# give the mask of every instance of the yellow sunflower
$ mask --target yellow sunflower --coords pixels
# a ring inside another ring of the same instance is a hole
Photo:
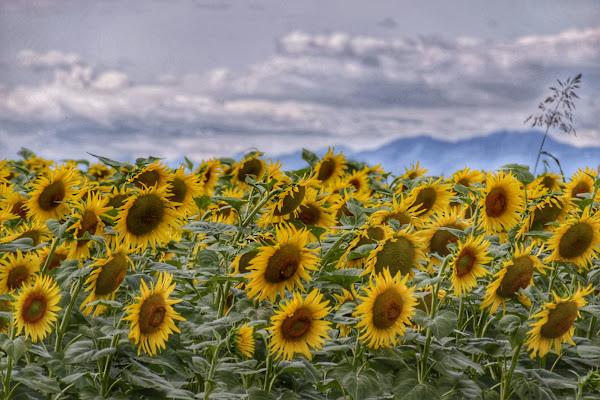
[[[456,209],[447,209],[441,213],[432,217],[429,223],[421,230],[421,235],[426,246],[426,252],[429,254],[437,253],[442,258],[451,253],[447,246],[452,243],[457,242],[458,238],[452,232],[440,228],[446,228],[464,231],[467,226],[464,222],[460,220],[459,211]],[[432,256],[430,260],[434,266],[439,264],[439,259]]]
[[[135,268],[133,263],[128,256],[129,251],[125,245],[120,245],[113,250],[107,247],[107,253],[105,258],[94,258],[95,262],[88,267],[95,268],[91,273],[85,283],[87,287],[84,292],[90,292],[86,299],[82,303],[80,307],[84,315],[90,315],[94,309],[94,306],[88,304],[98,300],[114,300],[116,293],[126,276],[128,267]],[[97,305],[92,316],[96,317],[104,312],[105,306]]]
[[[79,181],[74,170],[63,166],[51,171],[48,177],[39,177],[33,184],[33,189],[30,193],[30,197],[25,204],[28,210],[28,216],[36,221],[43,222],[49,219],[55,219],[60,220],[71,213],[69,203],[76,202],[79,192],[77,188]]]
[[[192,174],[184,174],[185,166],[182,166],[176,170],[169,184],[168,195],[168,200],[174,203],[174,209],[182,216],[189,217],[198,213],[198,208],[194,200],[195,197],[199,197],[202,193],[202,186],[197,180],[196,176]]]
[[[271,325],[267,330],[272,331],[269,336],[270,340],[269,345],[270,351],[275,354],[275,358],[282,358],[289,361],[298,353],[302,354],[309,359],[313,358],[309,348],[321,349],[324,341],[330,339],[327,331],[331,326],[331,322],[322,319],[329,313],[328,301],[322,301],[323,295],[315,288],[304,300],[299,292],[294,292],[292,300],[280,303],[280,310],[277,310],[275,315],[271,317]]]
[[[588,175],[596,177],[597,173],[593,169],[589,169],[587,166],[585,170],[579,169],[570,179],[564,190],[564,193],[567,198],[574,199],[582,199],[576,195],[587,193],[591,194],[594,189],[594,179]]]
[[[256,181],[260,181],[262,178],[266,169],[266,162],[260,158],[259,159],[260,153],[256,152],[240,161],[241,162],[235,164],[231,173],[232,174],[233,182],[238,188],[246,188],[250,187],[246,183],[246,178],[251,175],[254,175]]]
[[[600,252],[600,217],[597,213],[591,216],[587,207],[580,216],[573,214],[569,217],[565,223],[557,227],[552,237],[547,242],[547,249],[552,252],[546,259],[546,261],[561,261],[574,263],[580,269],[587,269],[593,259],[597,259]]]
[[[341,225],[341,219],[343,215],[352,216],[352,214],[349,209],[347,203],[352,198],[356,200],[364,206],[367,206],[371,199],[368,193],[352,191],[348,190],[344,190],[339,194],[333,194],[329,196],[328,201],[331,205],[332,212],[335,212],[335,218],[338,226]]]
[[[305,225],[323,228],[326,230],[321,237],[321,241],[325,235],[329,233],[331,227],[335,225],[336,221],[331,208],[328,208],[327,199],[326,197],[317,198],[316,192],[307,192],[309,193],[303,202],[299,207],[296,215],[287,222],[297,221],[301,222]],[[318,241],[318,239],[313,233],[309,231],[309,240],[313,243]]]
[[[300,206],[303,202],[308,194],[314,192],[313,188],[318,187],[318,182],[311,176],[304,176],[299,182],[288,187],[268,206],[267,210],[264,214],[259,223],[260,226],[265,226],[268,224],[277,224],[294,217],[298,214]]]
[[[557,174],[551,173],[544,173],[536,178],[533,182],[530,183],[527,187],[528,192],[533,189],[540,189],[544,188],[550,192],[556,192],[561,193],[563,185],[562,182],[562,176]]]
[[[67,259],[70,249],[63,243],[55,248],[54,252],[50,261],[48,264],[47,270],[50,271],[55,268],[57,268]],[[45,265],[50,254],[51,248],[49,247],[45,247],[37,251],[40,259],[40,269]]]
[[[87,172],[88,175],[97,181],[103,181],[113,175],[114,171],[113,169],[102,163],[91,164]]]
[[[31,282],[35,277],[40,268],[40,261],[37,255],[30,253],[23,254],[20,250],[17,249],[16,253],[7,253],[4,259],[0,260],[0,294],[11,293],[23,286]]]
[[[33,241],[33,247],[40,245],[40,244],[49,240],[51,236],[51,234],[44,222],[34,221],[30,223],[23,223],[14,229],[7,229],[5,237],[0,240],[0,244],[7,243],[18,239],[29,238]]]
[[[213,196],[215,186],[219,178],[223,172],[222,164],[216,159],[212,159],[207,161],[203,161],[199,167],[197,172],[200,178],[199,180],[202,187],[202,194],[204,195]]]
[[[453,269],[451,277],[452,284],[456,296],[462,296],[470,290],[478,285],[476,278],[486,276],[489,272],[484,265],[492,261],[494,259],[488,256],[487,248],[490,244],[482,235],[477,238],[470,237],[464,242],[459,242],[458,248],[451,262]]]
[[[486,178],[486,187],[481,189],[482,196],[479,202],[480,213],[480,217],[483,228],[489,233],[496,233],[504,231],[508,231],[515,227],[520,221],[520,214],[525,211],[525,199],[522,184],[512,175],[501,171],[495,174],[489,174]]]
[[[156,284],[151,283],[150,289],[143,279],[140,287],[141,295],[136,297],[136,302],[125,307],[129,315],[123,319],[131,322],[129,338],[134,340],[134,345],[140,343],[138,350],[138,356],[143,351],[151,356],[156,354],[166,347],[166,343],[169,335],[175,332],[180,334],[180,331],[175,324],[175,320],[186,321],[173,308],[172,306],[182,301],[181,299],[169,299],[169,296],[175,288],[175,283],[171,284],[172,280],[172,275],[164,272],[159,272]]]
[[[233,344],[236,351],[243,355],[247,357],[252,357],[254,353],[255,347],[254,332],[254,328],[245,324],[239,328],[235,329],[233,337]]]
[[[517,234],[517,238],[524,238],[526,233],[533,231],[555,231],[554,226],[546,224],[554,222],[563,223],[570,210],[574,209],[572,205],[562,194],[554,192],[550,192],[543,186],[535,186],[530,190],[528,186],[528,194],[530,198],[527,209],[526,217]],[[541,244],[541,239],[538,243]]]
[[[404,336],[407,326],[411,323],[410,319],[417,304],[417,298],[414,293],[414,289],[406,286],[408,275],[402,276],[398,273],[392,278],[389,270],[385,268],[382,274],[378,274],[375,279],[370,282],[368,287],[363,288],[367,296],[360,296],[362,303],[357,306],[355,314],[359,320],[357,327],[362,331],[359,339],[363,340],[368,347],[374,348],[395,346],[398,341],[398,336]]]
[[[423,238],[413,230],[411,226],[407,227],[397,232],[387,228],[384,239],[378,242],[378,247],[371,252],[365,266],[365,270],[363,275],[370,274],[373,276],[381,274],[385,268],[389,269],[391,274],[395,275],[398,273],[412,277],[415,273],[413,267],[422,268],[421,261],[425,261],[427,256],[423,253],[424,245]]]
[[[588,303],[583,297],[593,292],[593,287],[591,285],[584,289],[578,288],[577,292],[563,299],[559,297],[553,292],[554,298],[554,302],[546,303],[542,306],[543,310],[531,317],[538,320],[531,324],[532,329],[528,332],[529,337],[524,344],[528,345],[528,351],[531,351],[531,359],[537,355],[544,357],[553,346],[557,354],[561,354],[561,344],[565,342],[575,345],[572,339],[574,332],[574,323],[580,315],[579,308],[584,306]]]
[[[0,195],[5,198],[2,200],[3,208],[6,208],[12,214],[21,219],[26,220],[28,212],[27,205],[28,197],[23,196],[21,192],[15,191],[16,189],[14,185],[7,186],[3,185],[1,187],[2,189]]]
[[[24,330],[26,339],[29,335],[33,343],[43,340],[51,330],[58,317],[57,313],[60,309],[58,303],[62,296],[59,287],[50,276],[41,276],[37,275],[33,283],[25,286],[16,294],[13,304],[15,321],[18,335]]]
[[[457,184],[461,184],[461,185],[469,188],[473,188],[475,183],[481,184],[484,180],[484,176],[482,172],[478,170],[471,170],[466,166],[464,169],[456,171],[452,176],[450,182]]]
[[[155,250],[157,245],[161,246],[167,244],[170,240],[174,230],[180,225],[176,212],[173,208],[167,197],[168,186],[161,187],[153,186],[153,187],[135,191],[125,202],[125,203],[119,210],[115,227],[119,240],[137,247],[150,245]]]
[[[446,183],[442,183],[442,177],[435,181],[431,177],[429,180],[421,182],[419,186],[414,187],[409,194],[406,202],[412,207],[416,207],[415,211],[420,217],[425,218],[435,213],[439,213],[448,208],[453,197],[452,185]]]
[[[342,152],[340,154],[334,155],[334,149],[328,148],[327,154],[315,165],[314,169],[317,180],[321,181],[322,185],[325,186],[342,176],[347,168],[347,162]]]
[[[0,333],[7,334],[11,325],[11,320],[0,316]],[[11,301],[4,299],[0,299],[0,312],[12,312],[12,306]]]
[[[112,208],[106,205],[108,199],[101,198],[99,194],[90,194],[85,204],[79,204],[75,206],[79,212],[73,216],[76,221],[69,229],[74,231],[74,236],[75,240],[70,245],[69,259],[87,259],[90,255],[90,248],[92,241],[88,239],[80,240],[87,233],[93,236],[103,236],[105,224],[100,217],[109,217],[107,213]]]
[[[377,241],[385,239],[386,235],[384,227],[372,224],[367,224],[367,225],[356,231],[356,236],[348,245],[348,247],[344,254],[339,258],[338,269],[355,268],[363,268],[368,259],[368,256],[351,259],[348,258],[351,252],[355,251],[359,246],[378,243]]]
[[[172,177],[166,165],[157,160],[151,164],[145,166],[128,179],[128,182],[133,183],[137,188],[142,189],[150,188],[156,186],[161,188],[171,181]]]
[[[338,311],[342,305],[346,303],[355,301],[358,299],[358,295],[355,290],[353,285],[351,288],[352,292],[345,290],[347,289],[342,288],[342,296],[334,293],[334,297],[338,300],[337,304],[335,307],[335,311]],[[352,331],[352,326],[348,325],[336,324],[336,328],[339,329],[339,337],[345,337],[349,336]],[[350,313],[344,316],[350,317],[354,314]]]
[[[318,249],[311,249],[307,247],[308,233],[306,229],[297,230],[292,226],[276,228],[276,238],[277,244],[272,246],[264,246],[257,248],[260,252],[250,263],[251,272],[248,276],[250,281],[247,286],[248,297],[262,300],[267,298],[274,303],[278,292],[283,299],[285,288],[292,292],[297,287],[303,291],[301,280],[311,281],[311,277],[306,270],[316,271],[319,260],[316,253]]]
[[[408,224],[418,227],[421,226],[425,219],[417,215],[416,211],[418,207],[413,207],[409,201],[403,195],[397,195],[392,198],[392,203],[384,203],[381,207],[386,207],[372,213],[368,221],[372,226],[388,224],[390,220],[394,219],[398,221],[401,226]]]
[[[506,301],[511,299],[516,298],[529,308],[531,305],[529,299],[525,296],[521,296],[520,289],[524,289],[533,284],[534,269],[541,273],[545,274],[544,267],[537,256],[530,254],[537,245],[533,243],[525,249],[523,246],[517,246],[513,257],[509,261],[505,262],[501,269],[494,275],[495,280],[487,286],[486,294],[480,306],[480,310],[490,306],[490,315],[494,314],[501,303],[503,306],[503,310],[506,311]]]

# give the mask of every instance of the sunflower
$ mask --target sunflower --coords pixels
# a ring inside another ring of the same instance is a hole
[[[60,309],[58,303],[62,296],[59,287],[50,276],[43,276],[37,275],[32,284],[24,285],[21,290],[17,293],[13,302],[14,314],[18,336],[24,330],[26,339],[29,335],[33,343],[44,339],[51,330],[53,325],[58,318],[57,313]]]
[[[325,340],[330,339],[327,331],[331,326],[331,322],[322,319],[329,313],[328,301],[322,301],[323,295],[315,288],[304,300],[298,292],[293,292],[293,299],[280,304],[280,310],[277,310],[275,315],[271,317],[271,325],[267,330],[272,331],[269,336],[270,340],[269,345],[271,352],[275,353],[275,358],[282,358],[289,361],[293,358],[295,353],[299,353],[311,359],[310,348],[320,350]]]
[[[309,191],[307,196],[301,205],[299,206],[298,211],[294,218],[287,221],[290,222],[296,221],[304,223],[304,225],[318,227],[325,229],[325,231],[321,237],[322,238],[329,232],[331,227],[335,225],[336,221],[331,209],[326,207],[327,205],[326,197],[317,198],[316,192],[312,191]],[[309,230],[309,240],[314,243],[320,240]]]
[[[396,193],[401,194],[407,190],[407,188],[402,181],[411,180],[424,177],[429,170],[421,168],[418,160],[416,164],[410,164],[410,168],[405,168],[405,173],[396,180],[401,182],[396,188]]]
[[[385,268],[389,269],[391,274],[395,275],[399,273],[403,275],[414,276],[414,271],[412,267],[421,268],[421,261],[425,261],[426,257],[423,251],[424,245],[423,238],[413,230],[411,226],[409,226],[397,232],[388,228],[383,240],[379,241],[378,247],[371,252],[366,262],[364,274],[370,274],[374,276],[382,273]]]
[[[460,184],[468,188],[473,188],[475,183],[481,184],[484,180],[484,176],[481,171],[477,170],[471,170],[466,166],[464,169],[456,171],[452,176],[450,182],[456,184]]]
[[[442,258],[451,253],[447,246],[458,241],[457,236],[447,230],[439,228],[445,228],[454,229],[462,231],[466,229],[467,225],[460,220],[459,213],[457,209],[447,209],[441,213],[432,217],[429,223],[425,226],[421,232],[422,237],[426,246],[426,252],[429,254],[437,254]],[[431,262],[435,265],[439,265],[439,260],[435,257],[431,257]]]
[[[371,199],[368,193],[362,192],[362,193],[354,191],[348,190],[344,190],[337,194],[333,194],[329,196],[328,201],[331,205],[332,212],[335,212],[335,217],[338,226],[341,225],[341,219],[343,215],[349,216],[353,215],[349,209],[347,203],[351,198],[356,200],[364,206],[367,206]]]
[[[202,187],[202,194],[210,196],[214,193],[214,189],[217,182],[219,178],[223,172],[222,166],[219,160],[213,158],[213,159],[207,161],[203,161],[198,168],[197,172],[199,176],[199,181]]]
[[[314,170],[316,174],[316,179],[320,181],[324,187],[325,186],[342,176],[347,168],[347,163],[345,157],[342,152],[340,154],[334,155],[334,150],[330,147],[324,157],[315,165]]]
[[[8,253],[0,262],[0,294],[11,293],[23,286],[29,283],[35,278],[36,274],[40,269],[40,262],[39,257],[31,253],[22,254],[20,250],[17,249],[16,253]]]
[[[406,286],[408,275],[402,276],[398,273],[392,278],[389,269],[385,268],[382,274],[378,274],[375,279],[370,282],[368,287],[363,288],[366,295],[359,297],[363,302],[357,306],[355,314],[359,320],[357,327],[362,331],[359,339],[363,340],[368,347],[374,348],[395,346],[398,341],[398,335],[403,336],[406,330],[406,326],[410,324],[410,318],[414,313],[414,309],[417,304],[417,299],[414,293],[414,289]]]
[[[0,185],[1,190],[0,195],[5,198],[1,200],[3,208],[8,209],[10,213],[23,220],[27,219],[28,210],[26,204],[28,198],[24,196],[19,192],[14,190],[16,190],[14,185],[7,186],[5,185]]]
[[[359,297],[355,290],[353,285],[351,288],[351,292],[346,290],[347,289],[342,288],[342,296],[334,293],[334,297],[339,301],[335,307],[335,311],[338,311],[342,305],[346,304],[346,303],[355,301]],[[336,328],[339,329],[339,337],[345,337],[349,336],[352,331],[352,326],[348,325],[336,324]],[[353,317],[352,313],[349,313],[344,316]]]
[[[292,226],[287,227],[277,227],[276,233],[277,244],[272,246],[264,246],[257,248],[260,252],[250,263],[251,272],[248,276],[249,280],[247,287],[249,297],[261,300],[268,298],[271,302],[275,301],[278,292],[283,299],[285,289],[293,291],[296,286],[303,291],[304,289],[301,283],[301,279],[308,281],[312,279],[306,270],[316,271],[319,260],[316,255],[317,249],[310,249],[306,247],[309,232],[305,229],[297,230]]]
[[[77,221],[67,230],[73,230],[76,240],[71,243],[68,259],[87,259],[90,255],[90,248],[92,241],[88,239],[82,239],[87,232],[90,235],[103,235],[105,224],[100,217],[109,217],[106,213],[112,209],[107,204],[107,198],[102,198],[97,194],[90,194],[85,204],[79,204],[75,206],[79,211],[73,218]]]
[[[594,189],[594,178],[590,177],[589,174],[596,178],[597,174],[596,171],[589,169],[587,166],[585,170],[579,169],[570,179],[564,190],[565,196],[571,199],[582,199],[577,195],[587,193],[591,194]]]
[[[11,320],[0,316],[0,333],[5,334],[7,334],[10,326]],[[12,306],[11,301],[4,299],[0,299],[0,312],[12,312]]]
[[[363,268],[369,257],[367,256],[351,259],[348,258],[351,252],[355,251],[359,246],[378,243],[377,241],[385,239],[386,233],[384,227],[372,224],[368,224],[356,232],[356,236],[349,244],[347,249],[344,254],[339,258],[338,269],[355,268]]]
[[[80,183],[74,170],[61,165],[60,168],[52,170],[48,177],[39,177],[33,184],[33,189],[28,200],[25,204],[28,210],[28,216],[36,221],[43,222],[49,219],[55,219],[60,220],[70,214],[71,210],[68,204],[76,201],[80,191],[75,187]]]
[[[245,324],[239,328],[235,329],[233,337],[233,344],[236,351],[242,355],[249,357],[253,356],[255,347],[254,332],[254,328]]]
[[[477,282],[476,278],[484,276],[488,274],[488,270],[483,266],[494,259],[488,256],[487,248],[490,244],[482,235],[477,238],[469,237],[464,243],[460,242],[451,263],[453,269],[451,279],[454,290],[456,296],[461,296],[473,288],[477,286]]]
[[[166,244],[170,241],[172,233],[180,224],[175,211],[172,207],[167,197],[168,186],[161,187],[153,186],[153,187],[135,191],[126,201],[124,205],[120,208],[117,217],[115,228],[117,232],[118,239],[134,246],[145,246],[150,245],[154,250],[157,245],[161,246]]]
[[[562,192],[562,176],[557,174],[549,173],[544,173],[536,178],[533,182],[530,183],[527,187],[528,192],[533,188],[546,189],[550,192]]]
[[[27,238],[31,239],[33,241],[32,246],[37,246],[49,240],[51,236],[51,234],[45,223],[37,221],[33,221],[30,223],[23,223],[15,229],[7,230],[5,237],[0,240],[0,244],[11,242],[18,239]]]
[[[47,268],[48,271],[60,267],[63,261],[67,260],[70,249],[63,244],[57,247],[56,247]],[[37,251],[40,259],[40,268],[42,268],[46,263],[51,251],[51,247],[45,247]]]
[[[554,192],[550,192],[545,187],[541,186],[534,186],[530,191],[528,186],[528,191],[530,198],[528,204],[526,217],[518,232],[517,237],[523,239],[526,233],[533,231],[555,231],[554,226],[546,224],[554,222],[563,223],[569,212],[573,207],[568,200],[562,194]],[[541,240],[537,242],[541,245]]]
[[[230,266],[230,268],[232,275],[245,274],[251,271],[250,268],[250,263],[261,251],[254,247],[236,256]]]
[[[433,214],[441,212],[449,207],[450,201],[453,197],[452,185],[444,183],[442,183],[442,177],[435,181],[431,177],[429,180],[421,182],[419,186],[414,187],[409,194],[406,202],[412,207],[416,207],[415,211],[420,217],[424,218]]]
[[[161,163],[158,160],[153,163],[148,165],[136,172],[128,180],[128,182],[133,183],[137,188],[142,189],[150,188],[156,186],[161,188],[171,181],[172,177],[166,166]]]
[[[519,289],[524,289],[533,284],[533,279],[534,269],[541,273],[545,274],[544,267],[537,256],[530,254],[537,245],[533,243],[525,249],[523,246],[517,246],[514,255],[511,260],[505,262],[501,269],[494,276],[496,279],[487,286],[486,294],[480,306],[480,310],[490,306],[490,315],[495,313],[500,304],[504,305],[502,310],[506,311],[506,301],[517,297],[520,301],[525,302],[525,306],[530,306],[530,302],[526,297],[520,296]]]
[[[7,166],[7,161],[8,160],[4,159],[0,162],[0,185],[8,185],[12,174],[11,170]]]
[[[90,292],[88,296],[82,303],[80,307],[84,315],[88,315],[92,313],[94,306],[88,304],[98,300],[114,300],[116,292],[126,276],[127,272],[128,266],[135,268],[133,263],[128,256],[128,248],[124,245],[119,245],[114,250],[107,248],[106,258],[94,258],[95,262],[88,267],[95,268],[91,273],[85,283],[87,285],[86,292]],[[97,305],[93,314],[94,318],[104,312],[105,307],[101,305]]]
[[[276,224],[297,216],[301,205],[309,193],[315,193],[313,188],[318,187],[318,182],[311,176],[304,176],[298,183],[293,184],[286,188],[276,200],[271,203],[260,222],[259,221],[259,226],[265,226],[268,224]]]
[[[97,181],[103,181],[113,175],[114,170],[108,167],[102,163],[97,163],[90,166],[87,172],[88,175]]]
[[[553,346],[557,354],[561,354],[561,343],[566,342],[575,345],[572,339],[574,332],[574,323],[580,315],[579,308],[584,306],[588,303],[583,297],[593,292],[593,287],[591,285],[584,289],[579,288],[575,293],[565,298],[559,298],[554,291],[554,302],[546,303],[542,306],[544,309],[531,317],[538,320],[529,325],[534,328],[528,332],[529,337],[524,344],[528,345],[528,351],[531,351],[531,358],[535,357],[537,353],[540,357],[544,357]]]
[[[560,261],[571,262],[578,266],[580,270],[587,269],[593,259],[597,259],[600,252],[600,216],[596,214],[591,216],[587,207],[580,216],[574,214],[568,218],[566,222],[557,227],[553,235],[548,241],[548,250],[552,251],[545,261]]]
[[[149,288],[143,279],[140,287],[141,295],[136,297],[136,303],[124,307],[129,314],[124,320],[131,321],[129,338],[134,340],[134,345],[140,343],[138,350],[138,356],[142,350],[151,356],[156,354],[166,347],[165,343],[168,339],[168,335],[174,332],[181,333],[175,324],[175,320],[186,321],[173,309],[172,305],[181,302],[181,299],[170,299],[168,298],[175,288],[175,283],[171,284],[173,275],[163,272],[159,272],[156,286],[152,282]]]
[[[392,203],[384,203],[381,207],[385,207],[371,214],[368,221],[372,226],[389,224],[389,221],[393,219],[398,221],[401,226],[408,224],[418,227],[421,226],[424,219],[421,217],[417,216],[417,207],[413,207],[404,196],[400,195],[392,197]]]
[[[202,186],[197,180],[197,176],[190,174],[184,174],[185,166],[180,166],[175,172],[169,184],[168,196],[168,200],[175,204],[174,209],[183,216],[189,217],[198,213],[198,207],[194,200],[195,197],[199,197],[202,193]]]
[[[234,184],[238,187],[242,188],[246,188],[250,187],[246,183],[246,178],[249,176],[254,175],[256,181],[260,181],[262,178],[266,169],[266,165],[265,161],[259,158],[260,153],[256,152],[240,161],[241,162],[235,164],[231,172]]]
[[[525,199],[522,184],[512,175],[501,171],[496,174],[489,174],[486,178],[486,187],[481,189],[482,196],[479,202],[481,221],[484,228],[488,233],[497,233],[503,231],[508,231],[515,227],[520,221],[520,214],[525,211]]]

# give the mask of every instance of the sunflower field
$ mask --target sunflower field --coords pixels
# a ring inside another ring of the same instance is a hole
[[[600,399],[600,298],[600,179],[596,170],[587,167],[570,176],[549,172],[534,177],[526,166],[508,165],[496,171],[460,170],[445,177],[430,176],[418,162],[397,175],[353,161],[331,148],[322,159],[304,149],[305,169],[283,172],[281,163],[254,151],[240,160],[214,159],[195,165],[190,161],[173,170],[153,156],[130,164],[101,157],[92,165],[86,160],[50,161],[23,149],[16,160],[0,162],[0,387],[3,399],[470,399]]]

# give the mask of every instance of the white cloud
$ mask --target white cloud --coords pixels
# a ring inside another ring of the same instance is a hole
[[[17,57],[19,62],[25,67],[40,68],[47,68],[71,66],[79,63],[80,59],[78,55],[74,53],[66,53],[54,50],[49,51],[45,53],[40,53],[30,50],[22,50]]]

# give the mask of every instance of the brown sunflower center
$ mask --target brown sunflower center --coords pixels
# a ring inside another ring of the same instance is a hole
[[[133,203],[127,214],[126,221],[127,231],[136,236],[142,236],[151,233],[159,226],[163,219],[165,211],[165,207],[161,199],[156,194],[147,194],[137,198]]]
[[[530,257],[526,255],[514,259],[513,264],[509,266],[496,292],[500,297],[507,298],[513,298],[519,290],[528,287],[531,281],[533,275],[534,265]]]
[[[469,273],[473,267],[476,260],[476,256],[474,252],[469,248],[463,248],[455,262],[455,267],[457,276],[462,276]]]
[[[558,249],[559,255],[565,259],[570,259],[575,258],[583,254],[590,246],[594,238],[594,230],[590,225],[584,222],[579,222],[569,228],[563,235],[560,240]]]
[[[457,183],[463,186],[467,187],[471,187],[471,181],[467,178],[461,178]]]
[[[59,201],[62,201],[66,195],[66,190],[65,186],[63,182],[59,180],[48,185],[42,192],[39,197],[38,202],[39,207],[44,211],[50,211],[54,209],[60,205]]]
[[[276,216],[281,216],[286,215],[294,211],[301,203],[304,198],[306,190],[304,186],[297,186],[295,191],[293,190],[289,193],[285,195],[281,201],[281,207],[275,207],[273,214]]]
[[[19,218],[23,219],[27,219],[27,209],[24,202],[20,200],[13,204],[13,205],[11,209],[11,213],[18,216]]]
[[[502,216],[506,210],[507,206],[507,197],[505,192],[503,188],[497,187],[491,190],[487,196],[485,201],[486,209],[486,214],[490,217],[494,218]]]
[[[302,307],[297,310],[290,316],[286,317],[281,326],[281,335],[288,341],[298,341],[305,337],[310,330],[312,319],[312,313],[309,308]]]
[[[105,264],[101,268],[101,270],[97,276],[96,280],[95,293],[98,296],[103,296],[112,293],[118,289],[126,276],[128,263],[125,255],[121,253],[117,253]]]
[[[250,266],[250,262],[258,255],[259,251],[257,250],[251,250],[241,255],[239,262],[239,273],[242,274],[246,273],[250,271],[248,267]]]
[[[575,300],[563,303],[557,304],[555,309],[550,310],[548,316],[548,320],[541,328],[540,332],[543,337],[550,339],[559,338],[570,330],[578,316],[578,306]]]
[[[394,325],[402,313],[403,307],[403,299],[402,297],[395,288],[390,288],[378,295],[374,302],[372,311],[373,313],[373,324],[376,328],[384,330],[389,328]]]
[[[352,179],[347,183],[356,189],[358,192],[363,187],[362,183],[359,179],[356,178]]]
[[[62,253],[54,252],[47,269],[51,270],[60,266],[62,262],[66,260],[67,256],[67,255]],[[47,257],[41,262],[41,265],[45,265],[45,264]]]
[[[319,207],[313,204],[307,204],[305,205],[301,205],[299,209],[299,213],[296,219],[302,222],[306,225],[313,226],[318,223],[321,216],[321,211]]]
[[[417,212],[419,213],[423,212],[426,213],[430,211],[436,203],[437,195],[436,191],[433,187],[428,187],[423,189],[419,192],[413,205],[414,206],[418,205]]]
[[[78,239],[82,238],[86,232],[91,235],[95,235],[98,224],[98,218],[95,212],[86,209],[82,216],[81,221],[81,226],[77,234]],[[81,240],[77,242],[77,247],[82,247],[86,245],[90,240]]]
[[[269,259],[264,275],[267,282],[272,283],[279,283],[285,281],[293,276],[300,265],[302,256],[302,251],[293,244],[285,244],[275,251],[275,252]]]
[[[12,306],[10,301],[4,299],[0,299],[0,311],[4,312],[8,312],[12,311]],[[7,331],[8,325],[8,320],[2,317],[0,317],[0,333],[4,333]]]
[[[28,238],[32,239],[33,243],[33,246],[37,246],[40,242],[41,234],[39,230],[31,230],[21,234],[18,238]]]
[[[175,177],[171,183],[170,191],[171,195],[167,198],[171,201],[179,203],[182,203],[184,200],[188,189],[184,181],[179,178]]]
[[[402,226],[409,223],[410,223],[411,219],[407,214],[401,211],[397,211],[397,212],[390,213],[390,214],[383,218],[382,223],[384,224],[388,224],[389,220],[394,219],[398,221],[401,227]]]
[[[132,181],[134,185],[141,189],[148,188],[155,186],[159,182],[160,176],[159,172],[155,170],[149,170],[141,173],[137,176]]]
[[[27,297],[24,303],[22,308],[21,315],[24,321],[28,323],[34,323],[40,320],[44,316],[46,309],[46,300],[44,296],[38,293],[34,293]]]
[[[117,194],[108,201],[107,205],[116,209],[122,207],[126,200],[127,200],[128,196],[124,194]]]
[[[562,209],[562,205],[557,205],[553,203],[549,203],[540,208],[535,210],[534,212],[532,224],[532,229],[534,228],[543,229],[544,225],[550,222],[554,221],[558,218],[560,214]]]
[[[257,180],[260,179],[263,171],[263,165],[259,159],[250,159],[245,162],[238,172],[237,177],[240,182],[245,182],[246,177],[250,175],[255,175]]]
[[[571,191],[571,197],[576,199],[580,197],[577,197],[578,194],[587,193],[591,193],[591,189],[589,185],[584,181],[580,181]]]
[[[436,230],[430,241],[430,248],[432,253],[436,253],[443,257],[447,256],[451,251],[447,248],[448,244],[457,242],[458,238],[452,233],[448,231],[444,230]],[[444,226],[444,227],[462,230],[460,226],[451,223]]]
[[[207,184],[210,180],[212,176],[212,170],[211,168],[207,168],[207,170],[203,173],[202,182],[203,184]]]
[[[151,334],[159,330],[161,325],[162,324],[166,314],[166,306],[165,300],[161,294],[156,293],[151,295],[144,301],[140,307],[139,316],[139,322],[140,332],[143,334]]]
[[[375,273],[379,274],[383,272],[384,268],[389,268],[390,275],[394,276],[399,272],[403,275],[410,273],[415,257],[415,251],[410,241],[404,237],[399,237],[395,242],[387,241],[382,248],[377,254],[374,269]]]
[[[330,179],[333,175],[336,169],[336,163],[334,159],[327,159],[322,161],[319,170],[317,177],[317,179],[323,182],[325,182]]]
[[[552,190],[554,187],[556,183],[556,179],[551,176],[546,175],[542,180],[541,185],[549,190]]]
[[[21,265],[17,265],[8,272],[8,276],[6,282],[7,286],[11,291],[19,289],[25,281],[29,278],[30,274],[29,269],[25,266]]]

